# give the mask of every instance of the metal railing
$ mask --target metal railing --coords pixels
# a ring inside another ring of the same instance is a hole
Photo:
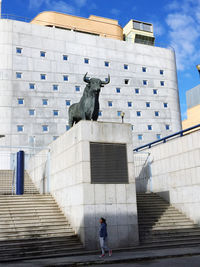
[[[139,151],[147,148],[151,148],[154,145],[162,143],[164,143],[168,142],[166,141],[175,137],[176,138],[184,136],[185,134],[189,134],[192,130],[196,130],[196,129],[200,128],[200,124],[196,125],[192,127],[186,129],[173,134],[160,139],[144,145],[136,148],[132,151],[137,152]]]

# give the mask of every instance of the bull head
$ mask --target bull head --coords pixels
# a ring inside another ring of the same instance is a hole
[[[102,84],[101,88],[102,87],[107,84],[110,83],[110,75],[108,75],[108,80],[106,81],[101,81],[101,86]],[[88,77],[87,79],[87,74],[88,74],[87,72],[84,76],[83,81],[87,83],[90,83],[90,79]]]

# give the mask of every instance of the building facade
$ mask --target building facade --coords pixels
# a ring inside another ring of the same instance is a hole
[[[158,47],[119,40],[68,30],[12,20],[0,19],[0,52],[1,56],[0,65],[0,108],[1,134],[5,134],[6,138],[0,139],[1,145],[18,146],[46,146],[68,129],[68,109],[71,104],[79,101],[86,84],[83,81],[83,77],[87,71],[89,77],[94,77],[105,80],[109,73],[112,81],[101,90],[100,99],[99,121],[121,122],[121,112],[125,112],[124,122],[132,124],[133,142],[134,147],[150,142],[180,130],[181,128],[180,112],[175,59],[174,51]]]
[[[197,86],[191,89],[186,92],[187,110],[187,119],[182,121],[182,128],[184,129],[200,124],[200,85]]]

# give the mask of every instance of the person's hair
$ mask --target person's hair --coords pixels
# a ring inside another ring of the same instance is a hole
[[[101,217],[102,222],[106,224],[107,226],[106,219],[102,217]]]

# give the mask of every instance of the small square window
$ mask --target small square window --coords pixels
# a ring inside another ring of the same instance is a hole
[[[22,125],[17,125],[17,131],[19,132],[23,132],[24,130],[24,126]]]
[[[35,84],[33,83],[29,83],[29,89],[33,89],[31,90],[35,89]]]
[[[132,107],[132,102],[128,102],[128,107]]]
[[[150,107],[151,103],[150,105],[150,102],[146,102],[146,107]]]
[[[120,88],[116,88],[116,92],[119,93],[120,93]]]
[[[163,75],[164,74],[164,70],[160,70],[160,75]]]
[[[80,91],[80,86],[75,86],[75,91],[78,92]]]
[[[143,135],[142,134],[138,134],[138,140],[143,140]]]
[[[129,83],[129,79],[124,79],[124,82],[127,86]]]
[[[107,61],[105,61],[104,64],[107,68],[108,67],[110,66],[110,63]]]
[[[35,110],[33,109],[29,109],[29,114],[30,116],[34,116],[35,114]]]
[[[63,79],[64,81],[68,81],[68,75],[63,75]]]
[[[67,132],[70,128],[69,125],[66,125],[66,130]]]
[[[139,117],[141,116],[141,111],[137,111],[136,113],[138,118]]]
[[[142,72],[146,72],[147,68],[146,70],[146,67],[142,67]]]
[[[71,101],[70,100],[66,100],[66,102],[65,100],[66,106],[70,106],[71,105]]]
[[[139,94],[139,89],[137,87],[135,90],[135,94]]]
[[[156,117],[159,116],[159,111],[155,111],[155,115]]]
[[[63,60],[66,61],[68,60],[68,56],[67,55],[63,55]]]
[[[161,138],[161,134],[157,134],[156,136],[157,140],[160,140]]]
[[[58,91],[58,86],[59,85],[55,84],[53,86],[53,91]]]
[[[23,105],[24,103],[24,99],[22,98],[18,98],[18,104]]]
[[[121,116],[121,111],[117,111],[117,116]]]
[[[88,58],[84,58],[84,62],[85,64],[89,64],[89,59]]]
[[[148,130],[152,130],[152,125],[149,125],[147,126]]]
[[[165,85],[164,81],[160,81],[160,85],[163,86]]]
[[[40,79],[42,80],[46,80],[46,74],[40,74]]]
[[[42,131],[44,132],[48,132],[48,125],[42,125]]]
[[[42,51],[40,51],[40,57],[45,57],[46,56],[46,52]]]
[[[126,64],[124,64],[124,69],[127,70],[128,70],[128,65]]]
[[[43,106],[44,105],[48,105],[48,99],[42,99]]]
[[[22,54],[22,48],[17,47],[16,50],[17,55],[18,54]]]
[[[168,103],[163,103],[164,108],[168,108]]]
[[[108,101],[108,106],[111,107],[112,107],[112,101]]]
[[[102,116],[102,111],[99,111],[98,115],[101,116]]]
[[[57,110],[53,110],[53,116],[58,116],[59,115],[59,111]]]
[[[131,129],[133,132],[134,128],[134,125],[131,125]]]
[[[105,80],[105,82],[108,82],[108,77],[106,77]]]
[[[58,137],[59,136],[53,136],[53,140],[55,141]]]
[[[16,72],[16,77],[17,79],[21,79],[22,77],[22,73],[20,72]]]
[[[158,94],[158,90],[157,89],[153,89],[153,93],[154,95]]]
[[[168,125],[165,125],[166,130],[170,130],[170,125],[166,124]]]
[[[143,80],[143,85],[147,85],[147,80]]]

